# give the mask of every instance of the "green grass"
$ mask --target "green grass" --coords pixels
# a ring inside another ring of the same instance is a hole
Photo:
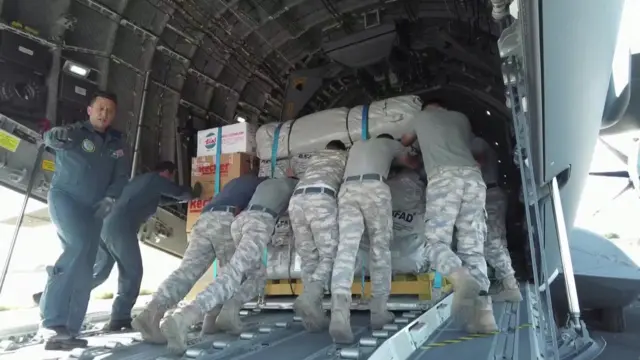
[[[140,296],[149,295],[153,294],[153,291],[146,289],[141,289],[139,293]]]
[[[95,299],[113,299],[114,297],[114,296],[113,292],[102,292],[104,293],[99,293],[94,296]]]
[[[604,236],[605,238],[610,239],[618,239],[621,237],[618,234],[614,233],[606,233]]]

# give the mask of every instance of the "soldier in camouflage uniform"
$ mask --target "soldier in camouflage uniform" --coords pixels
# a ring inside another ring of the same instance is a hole
[[[345,145],[340,141],[331,141],[324,150],[315,152],[309,161],[307,169],[297,186],[290,201],[288,210],[295,241],[295,247],[301,259],[302,269],[303,292],[294,303],[294,311],[300,316],[306,329],[310,331],[319,331],[326,327],[326,320],[322,306],[322,301],[324,293],[324,286],[330,278],[338,243],[338,207],[336,199],[337,192],[341,184],[347,159],[347,153]]]
[[[505,219],[507,207],[507,198],[505,193],[498,185],[498,156],[483,138],[477,137],[472,144],[472,150],[475,158],[480,163],[483,177],[487,187],[486,198],[487,224],[487,236],[484,244],[487,263],[494,268],[496,277],[499,282],[496,287],[489,290],[493,301],[501,301],[518,302],[523,300],[520,291],[507,247]]]
[[[230,260],[228,265],[221,269],[220,276],[203,291],[196,296],[195,300],[163,320],[160,325],[161,331],[167,339],[170,351],[180,354],[186,350],[186,343],[189,327],[195,324],[203,315],[232,298],[239,289],[243,276],[256,286],[248,292],[255,293],[264,288],[266,281],[266,270],[262,257],[274,231],[277,218],[286,211],[290,199],[298,180],[294,178],[265,179],[256,189],[245,211],[238,215],[231,225],[231,234],[236,245],[236,250]]]
[[[329,331],[335,343],[352,343],[353,339],[350,323],[351,290],[355,269],[356,256],[363,233],[367,228],[370,245],[370,274],[372,285],[372,298],[370,302],[371,324],[374,329],[379,329],[393,320],[394,316],[387,309],[387,301],[390,293],[391,279],[391,260],[390,243],[393,233],[391,193],[385,181],[393,160],[396,159],[407,166],[416,167],[416,159],[407,155],[404,151],[404,147],[390,135],[384,134],[376,138],[355,143],[350,150],[344,175],[344,180],[338,196],[339,222],[339,243],[332,274],[331,289],[332,296],[331,319]]]
[[[191,232],[189,244],[179,268],[172,273],[159,287],[146,307],[132,322],[132,327],[141,333],[144,340],[148,342],[162,344],[167,341],[160,330],[159,324],[166,311],[184,298],[194,285],[204,274],[217,257],[222,268],[226,265],[235,251],[235,247],[231,234],[231,225],[237,214],[247,206],[259,184],[268,178],[259,178],[252,174],[247,174],[230,181],[214,199],[206,205]],[[255,288],[261,284],[248,278],[235,296],[225,303],[224,306],[213,309],[206,315],[203,333],[210,333],[216,330],[214,323],[221,330],[237,333],[242,330],[239,315],[240,307],[258,294]]]
[[[470,148],[474,138],[468,118],[461,113],[445,109],[435,102],[431,102],[414,121],[414,133],[403,136],[403,143],[406,147],[419,139],[421,150],[428,181],[425,217],[425,233],[427,241],[427,256],[433,267],[451,280],[455,290],[452,311],[465,325],[466,330],[470,332],[492,332],[497,330],[492,308],[491,299],[488,295],[489,281],[487,274],[487,266],[484,256],[484,239],[486,235],[486,215],[485,208],[486,186]],[[451,250],[454,226],[457,230],[457,254]]]

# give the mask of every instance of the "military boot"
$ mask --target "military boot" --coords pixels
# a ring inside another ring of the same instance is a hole
[[[387,305],[386,298],[383,299],[379,298],[373,298],[370,302],[370,317],[371,325],[372,329],[377,330],[382,329],[384,325],[391,323],[395,318],[394,314],[387,310]]]
[[[71,335],[69,331],[64,327],[55,327],[47,329],[47,330],[55,332],[55,334],[47,339],[45,343],[44,350],[61,351],[67,351],[71,350],[75,348],[85,348],[88,344],[87,340],[83,339],[79,339]]]
[[[493,312],[491,297],[487,295],[482,296],[477,296],[474,302],[474,316],[465,326],[468,333],[480,333],[485,334],[497,332],[498,329]]]
[[[475,300],[478,296],[480,291],[480,287],[476,280],[471,275],[466,267],[461,267],[452,272],[449,278],[452,283],[454,291],[451,312],[457,322],[464,324],[469,322],[473,319],[474,315]]]
[[[167,341],[167,347],[169,351],[175,354],[180,355],[184,353],[188,347],[187,342],[187,337],[190,327],[200,321],[204,315],[200,309],[196,304],[190,304],[176,311],[171,315],[161,321],[160,328]]]
[[[156,344],[164,344],[168,341],[166,339],[160,330],[159,324],[164,315],[166,309],[163,305],[162,307],[157,301],[153,300],[147,304],[143,311],[134,318],[131,323],[132,328],[140,333],[144,341]]]
[[[202,327],[202,334],[214,334],[222,330],[216,325],[217,318],[221,311],[223,305],[218,305],[205,315]]]
[[[339,294],[335,294],[332,296],[331,319],[329,328],[329,332],[334,342],[338,344],[350,344],[354,341],[354,337],[352,331],[350,323],[350,317],[351,295]]]
[[[303,325],[307,331],[314,332],[320,331],[326,328],[327,322],[324,311],[322,307],[322,303],[324,292],[324,283],[316,281],[304,284],[304,289],[302,294],[298,296],[293,305],[295,313],[302,318]]]
[[[514,276],[509,276],[504,279],[490,292],[493,302],[519,302],[523,300],[518,283]]]
[[[243,328],[243,324],[240,317],[240,311],[244,303],[232,298],[225,302],[222,307],[215,324],[215,328],[233,335],[238,335],[242,333]]]
[[[112,319],[103,327],[103,331],[111,332],[128,331],[132,330],[132,320],[130,319]]]

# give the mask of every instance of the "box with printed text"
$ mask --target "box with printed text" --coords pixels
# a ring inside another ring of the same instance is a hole
[[[190,231],[205,205],[212,199],[215,194],[216,170],[216,156],[200,156],[192,159],[192,168],[191,179],[192,187],[197,182],[201,183],[203,187],[203,191],[200,199],[190,201],[188,209],[186,231]],[[221,156],[220,173],[220,189],[222,189],[229,181],[242,175],[253,171],[257,171],[259,164],[257,157],[251,154],[239,153],[224,154]]]
[[[217,147],[218,131],[222,130],[222,139],[221,154],[235,153],[239,152],[253,154],[256,152],[256,136],[257,126],[246,123],[239,123],[221,127],[198,131],[197,138],[197,157],[212,155],[216,155]]]

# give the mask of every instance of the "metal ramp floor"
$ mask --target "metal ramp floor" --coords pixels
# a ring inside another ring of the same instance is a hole
[[[319,333],[308,333],[290,311],[246,311],[244,316],[245,332],[239,336],[220,334],[200,337],[198,328],[188,335],[190,347],[183,356],[173,356],[167,351],[165,346],[148,344],[140,342],[139,334],[135,332],[104,334],[98,332],[84,334],[90,347],[69,352],[57,351],[45,351],[43,344],[27,346],[0,355],[0,359],[84,359],[145,360],[182,359],[207,360],[256,360],[279,359],[312,360],[364,359],[377,360],[437,360],[445,358],[462,359],[535,359],[536,338],[531,324],[536,320],[531,311],[531,288],[526,284],[522,284],[524,301],[518,304],[510,303],[494,303],[494,312],[501,331],[496,334],[480,336],[469,335],[454,326],[450,318],[451,294],[427,311],[396,313],[395,323],[386,325],[384,330],[374,331],[370,330],[368,312],[352,311],[352,327],[356,340],[351,346],[334,345],[327,331]]]
[[[355,352],[347,347],[334,345],[327,331],[319,333],[307,333],[301,324],[289,311],[251,313],[243,318],[245,325],[245,332],[239,336],[221,334],[199,337],[199,331],[195,330],[189,335],[189,348],[183,356],[172,356],[164,346],[148,344],[140,342],[139,334],[134,332],[90,335],[82,337],[88,340],[90,346],[86,349],[77,349],[73,351],[45,351],[42,344],[24,347],[12,353],[0,354],[0,359],[88,359],[149,360],[177,359],[220,360],[228,359],[241,360],[290,359],[321,360],[348,357]],[[362,359],[375,350],[375,346],[385,340],[373,337],[369,324],[368,312],[354,312],[352,316],[352,327],[356,340],[354,346]],[[407,313],[398,313],[399,320],[394,329],[400,329],[419,314]]]
[[[449,358],[462,359],[475,359],[479,360],[490,359],[533,359],[535,351],[531,346],[534,333],[532,328],[527,296],[525,289],[522,289],[524,301],[517,303],[494,303],[493,308],[499,330],[497,334],[483,335],[470,335],[453,322],[450,318],[430,337],[428,341],[410,356],[408,360],[433,360]]]

